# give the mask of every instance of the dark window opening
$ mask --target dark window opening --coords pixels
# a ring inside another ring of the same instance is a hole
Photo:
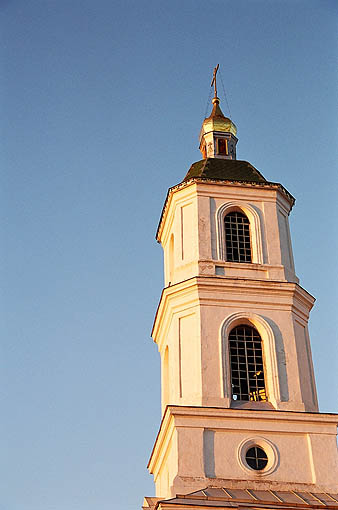
[[[224,219],[225,227],[226,258],[227,261],[238,262],[251,262],[250,226],[249,221],[245,214],[235,211],[226,215]]]
[[[249,448],[246,454],[245,458],[247,463],[249,467],[255,470],[263,470],[266,466],[268,462],[268,459],[266,454],[264,450],[261,448],[257,446],[252,446],[254,447]]]
[[[219,138],[218,141],[218,154],[223,155],[228,155],[227,139]]]
[[[262,344],[260,336],[255,328],[245,325],[241,325],[236,327],[230,332],[229,337],[230,364],[231,372],[232,400],[256,401],[267,401],[263,361]]]

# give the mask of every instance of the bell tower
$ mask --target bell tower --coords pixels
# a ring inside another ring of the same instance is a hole
[[[170,504],[206,506],[206,499],[214,497],[230,503],[240,493],[243,501],[263,501],[281,504],[284,493],[300,494],[330,494],[332,506],[338,505],[332,494],[338,492],[337,415],[319,414],[307,322],[315,299],[301,287],[295,272],[288,218],[295,200],[280,183],[270,182],[248,162],[236,159],[237,130],[232,121],[224,116],[219,105],[216,82],[217,66],[213,78],[214,93],[212,113],[203,123],[200,136],[201,161],[193,163],[182,182],[170,188],[163,208],[156,236],[164,251],[165,284],[155,318],[152,335],[161,355],[162,421],[148,465],[156,484],[156,498],[145,500],[145,507]]]

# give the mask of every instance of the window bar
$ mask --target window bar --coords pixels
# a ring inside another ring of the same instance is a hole
[[[235,400],[266,401],[266,394],[261,339],[257,331],[253,328],[245,325],[235,327],[230,333],[229,338],[230,361],[231,375],[232,393]]]
[[[226,215],[224,219],[225,229],[226,257],[228,261],[239,262],[251,262],[250,230],[250,226],[248,218],[242,212],[234,211]]]

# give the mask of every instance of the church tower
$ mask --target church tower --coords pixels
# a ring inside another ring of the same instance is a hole
[[[307,322],[315,299],[301,287],[295,272],[288,218],[295,200],[281,184],[267,181],[250,163],[236,159],[237,130],[235,124],[222,113],[216,87],[217,66],[214,72],[214,93],[212,113],[204,120],[200,134],[200,148],[203,159],[193,164],[182,181],[168,190],[156,236],[164,251],[165,284],[155,318],[152,335],[161,357],[162,420],[148,466],[155,479],[156,498],[145,498],[144,508],[165,508],[174,506],[196,508],[203,506],[310,507],[328,506],[338,508],[338,458],[336,437],[338,414],[319,414]]]

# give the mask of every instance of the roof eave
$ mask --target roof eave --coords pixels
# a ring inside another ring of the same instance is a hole
[[[214,184],[243,184],[250,185],[256,187],[260,187],[267,188],[265,187],[275,188],[279,189],[288,200],[291,206],[290,212],[295,202],[295,199],[292,195],[284,186],[279,183],[270,182],[268,181],[262,182],[242,180],[237,180],[233,179],[229,180],[219,179],[214,179],[203,177],[194,177],[187,180],[188,181],[183,181],[169,188],[166,197],[161,213],[161,214],[155,237],[156,241],[160,243],[160,236],[162,228],[163,222],[169,199],[171,196],[171,194],[177,190],[195,183],[202,182],[206,182]]]

